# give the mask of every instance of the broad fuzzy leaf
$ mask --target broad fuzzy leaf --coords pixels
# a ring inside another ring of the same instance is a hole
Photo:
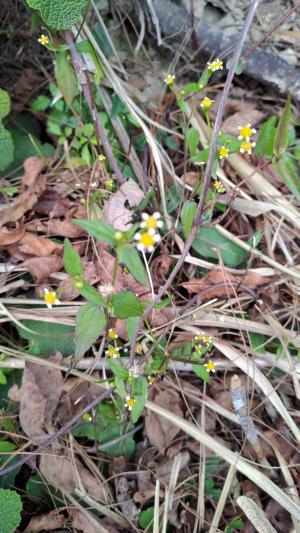
[[[197,233],[197,235],[192,244],[193,249],[205,258],[211,258],[218,259],[218,256],[214,250],[214,248],[218,248],[220,251],[222,259],[225,265],[233,267],[237,266],[246,258],[246,252],[241,248],[222,235],[214,228],[200,228]]]
[[[107,321],[104,312],[95,305],[93,304],[87,304],[80,308],[76,318],[75,337],[75,357],[79,360],[94,343],[103,332],[106,326]]]
[[[61,53],[57,55],[55,63],[55,75],[58,86],[66,102],[69,107],[71,106],[74,99],[78,92],[77,78],[76,73],[70,62],[68,53]]]
[[[183,205],[181,212],[181,221],[182,221],[184,237],[187,239],[189,235],[196,215],[197,209],[197,204],[193,201],[191,201],[187,200]]]
[[[113,296],[112,301],[114,308],[114,313],[117,318],[124,319],[131,317],[141,316],[143,312],[143,307],[140,301],[137,297],[133,292],[126,291],[122,291],[117,294]]]
[[[89,0],[27,0],[28,5],[33,9],[39,10],[42,18],[46,25],[57,30],[63,30],[68,29],[78,22],[82,11],[88,4]]]
[[[2,89],[0,89],[0,119],[2,119],[7,116],[10,112],[11,106],[11,102],[9,94],[4,90]]]
[[[21,516],[22,504],[21,499],[17,492],[13,490],[0,489],[0,515],[1,533],[14,533],[19,525],[21,521]]]
[[[64,244],[64,257],[63,255],[64,265],[65,269],[68,274],[73,277],[78,276],[83,276],[83,267],[80,256],[70,242],[69,239],[65,239]]]
[[[145,286],[149,286],[149,281],[142,261],[136,249],[133,245],[125,244],[121,244],[123,245],[118,246],[117,251],[118,259],[119,263],[124,263],[127,268],[132,275],[141,283]]]
[[[82,228],[90,235],[96,238],[101,241],[105,242],[111,245],[115,245],[115,235],[116,231],[109,225],[103,222],[98,221],[86,220],[73,220],[74,224]]]
[[[259,157],[264,157],[268,160],[272,159],[274,151],[274,146],[276,131],[276,127],[277,117],[272,114],[267,120],[261,127],[259,131],[259,135],[257,141],[256,152]]]
[[[0,119],[0,171],[3,171],[12,163],[14,154],[14,146],[11,134],[4,126]]]

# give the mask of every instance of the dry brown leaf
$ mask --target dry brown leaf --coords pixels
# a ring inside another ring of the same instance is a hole
[[[256,108],[256,103],[252,102],[239,100],[235,100],[231,99],[228,103],[226,109],[227,117],[222,125],[222,132],[230,134],[236,136],[238,135],[238,126],[242,126],[249,123],[254,126],[262,120],[264,116],[264,114]]]
[[[145,418],[145,432],[151,445],[155,446],[160,450],[162,450],[171,444],[174,439],[180,432],[179,428],[151,411],[147,410]],[[164,408],[180,417],[183,417],[183,411],[181,405],[180,397],[177,391],[170,389],[161,389],[156,384],[151,388],[149,398],[158,405]]]
[[[274,281],[274,277],[270,277],[262,276],[254,272],[249,271],[245,276],[239,276],[230,274],[213,268],[212,270],[199,279],[193,279],[187,282],[180,284],[190,293],[200,293],[208,288],[212,288],[205,294],[201,295],[201,299],[204,300],[231,295],[240,290],[244,290],[236,286],[232,287],[230,285],[230,281],[241,284],[251,289],[256,289],[261,286],[269,284]],[[214,288],[214,286],[221,283],[225,284],[221,287]]]
[[[29,210],[34,206],[40,196],[44,191],[46,187],[47,176],[40,174],[44,166],[44,162],[38,157],[29,157],[24,163],[24,168],[25,172],[22,178],[22,185],[21,189],[22,191],[14,201],[8,205],[0,208],[0,227],[8,222],[16,222]]]
[[[55,486],[58,489],[62,489],[71,494],[78,487],[77,480],[79,476],[81,482],[88,495],[89,495],[98,501],[106,501],[108,496],[108,492],[104,483],[91,474],[89,470],[84,467],[79,461],[75,461],[75,465],[68,457],[64,456],[46,454],[41,456],[40,463],[40,469],[41,473],[51,485]]]
[[[36,213],[56,218],[56,217],[64,217],[71,206],[71,203],[69,199],[61,196],[55,190],[51,190],[47,189],[41,196],[38,201],[33,208]]]
[[[63,378],[60,370],[55,368],[47,367],[34,363],[26,362],[23,374],[21,389],[19,419],[24,433],[35,443],[41,443],[48,437],[43,428],[50,423],[58,403],[63,387]],[[56,355],[49,359],[55,362],[59,362],[61,358]]]
[[[168,484],[170,480],[170,476],[174,463],[174,458],[171,459],[163,458],[159,462],[155,462],[150,464],[150,468],[154,470],[161,482],[165,484]],[[178,481],[188,478],[188,471],[187,467],[190,461],[190,455],[188,451],[183,451],[176,454],[176,456],[180,456],[181,461],[180,464],[180,469],[178,477]]]
[[[128,230],[131,226],[132,212],[124,206],[127,201],[130,207],[135,207],[141,202],[144,197],[144,194],[139,187],[132,179],[122,184],[116,193],[112,194],[108,201],[105,203],[102,214],[102,220],[112,226],[117,230],[124,231]]]
[[[189,185],[192,187],[193,187],[199,182],[200,176],[199,172],[192,171],[188,171],[190,172],[187,172],[181,176],[181,180],[188,185]]]
[[[24,236],[26,229],[24,225],[19,225],[17,228],[10,230],[4,227],[0,230],[0,246],[6,246],[10,245],[15,244]]]
[[[72,529],[74,532],[87,533],[103,533],[105,530],[108,533],[118,533],[120,530],[111,526],[108,527],[106,522],[102,519],[100,523],[99,519],[95,517],[95,521],[86,514],[78,509],[70,508],[69,511],[69,515],[72,522]],[[95,523],[99,522],[99,526]]]
[[[49,257],[37,257],[28,259],[23,262],[21,266],[27,269],[35,280],[39,283],[44,282],[52,274],[61,270],[62,270],[64,264],[62,258],[58,256],[54,255]]]
[[[47,234],[55,236],[61,236],[69,238],[77,238],[87,233],[84,230],[78,226],[75,226],[71,220],[67,219],[61,220],[57,218],[52,218],[47,224]]]
[[[57,510],[50,511],[52,512],[31,518],[31,519],[25,531],[29,533],[38,533],[42,531],[51,531],[64,526],[65,521],[65,517],[57,512]]]
[[[18,256],[18,254],[22,255],[42,257],[48,257],[46,256],[56,255],[63,250],[63,245],[55,243],[49,239],[44,237],[40,237],[32,233],[26,232],[22,238],[17,244],[7,248],[7,249],[11,255]]]
[[[130,485],[125,475],[118,475],[121,474],[125,474],[127,465],[124,457],[113,457],[112,463],[110,471],[112,476],[115,476],[114,481],[116,494],[116,498],[124,515],[131,523],[136,523],[139,514],[139,510],[135,504],[132,497]]]

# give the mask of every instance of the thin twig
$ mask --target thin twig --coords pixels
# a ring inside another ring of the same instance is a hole
[[[71,32],[66,30],[65,35],[65,39],[69,47],[71,54],[73,64],[77,74],[78,82],[81,86],[89,108],[96,126],[97,133],[100,139],[106,156],[116,176],[118,182],[121,186],[126,181],[121,172],[116,161],[104,128],[99,116],[98,112],[94,104],[90,87],[87,76],[83,69],[81,58],[76,49]]]
[[[223,90],[217,114],[212,137],[207,165],[201,194],[195,219],[189,236],[186,242],[181,256],[164,285],[160,288],[156,297],[147,307],[137,326],[136,330],[131,340],[130,359],[131,366],[135,356],[135,346],[138,334],[143,322],[144,318],[150,313],[154,306],[168,289],[181,268],[189,251],[198,229],[201,225],[206,198],[210,183],[212,168],[217,148],[218,138],[222,123],[222,120],[231,85],[236,69],[237,65],[243,46],[245,40],[253,19],[256,10],[261,0],[252,0],[251,4],[238,40],[236,46]]]

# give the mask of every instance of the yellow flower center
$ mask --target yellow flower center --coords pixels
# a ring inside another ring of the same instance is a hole
[[[174,81],[174,76],[170,74],[168,75],[167,76],[165,81],[166,85],[170,86],[173,85]]]
[[[155,243],[153,236],[151,235],[147,232],[146,232],[142,234],[141,235],[139,241],[140,243],[146,247],[150,247],[154,245]],[[147,221],[148,223],[148,220]]]
[[[132,408],[133,408],[136,402],[137,401],[133,398],[129,398],[131,399],[127,399],[126,403],[127,407]]]
[[[149,229],[153,229],[157,228],[157,219],[152,216],[149,216],[145,221],[146,227]]]
[[[251,136],[253,132],[251,127],[250,127],[246,125],[240,129],[240,136],[244,138],[247,138]]]
[[[39,43],[43,45],[47,45],[49,41],[48,37],[44,35],[41,35],[41,36],[38,40]]]
[[[117,337],[116,331],[114,329],[110,329],[108,333],[108,337],[111,339],[116,339]]]
[[[44,301],[49,304],[52,305],[54,305],[57,298],[56,293],[54,292],[49,292],[45,294],[44,295]]]
[[[207,371],[209,372],[215,370],[215,364],[211,361],[209,361],[206,365]]]
[[[116,348],[112,347],[110,347],[109,349],[108,347],[107,354],[108,356],[114,358],[118,356],[118,350]]]
[[[223,192],[224,190],[224,188],[221,182],[219,181],[215,181],[214,186],[214,190],[215,188],[216,192]]]
[[[91,416],[89,413],[84,413],[82,416],[82,420],[88,422],[90,422],[92,417]]]
[[[111,180],[106,180],[105,183],[105,187],[107,188],[111,188],[113,184],[113,181]]]
[[[224,146],[222,146],[219,153],[220,157],[223,158],[227,157],[229,153],[229,150]]]
[[[241,144],[240,149],[246,151],[246,152],[251,151],[252,151],[252,145],[251,141],[243,141]]]
[[[200,104],[203,109],[208,110],[209,110],[212,104],[212,100],[210,98],[206,97],[201,101],[201,103]]]

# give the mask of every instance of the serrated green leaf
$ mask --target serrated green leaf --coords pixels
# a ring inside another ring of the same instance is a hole
[[[104,312],[95,305],[90,303],[82,306],[76,316],[75,339],[75,357],[79,360],[95,342],[102,333],[106,326],[107,321]]]
[[[69,55],[66,53],[61,53],[57,55],[55,63],[55,75],[58,86],[69,108],[72,104],[73,100],[78,93],[78,89],[77,78],[75,70],[70,62]]]
[[[286,103],[281,116],[279,120],[276,132],[274,147],[274,152],[276,157],[280,157],[286,150],[288,146],[288,132],[292,117],[291,97],[290,92],[287,97]]]
[[[234,153],[239,151],[241,142],[238,138],[233,136],[229,134],[220,134],[218,138],[218,146],[220,147],[224,145],[229,151],[230,153]]]
[[[122,244],[117,247],[117,251],[118,259],[119,263],[123,263],[128,269],[131,274],[141,283],[145,286],[149,287],[149,281],[146,273],[145,268],[139,254],[134,246],[129,244]]]
[[[139,323],[140,317],[129,317],[126,322],[126,326],[129,342],[132,339],[134,334]]]
[[[196,154],[199,141],[200,135],[197,129],[193,128],[189,128],[186,133],[186,140],[188,147],[190,155],[190,157],[192,157]]]
[[[128,378],[128,371],[123,368],[117,363],[110,359],[107,363],[108,366],[112,371],[114,375],[119,377],[121,380],[126,381]]]
[[[126,391],[125,383],[119,376],[115,376],[115,384],[117,392],[118,392],[121,397],[122,398],[126,398],[127,394],[127,389]]]
[[[104,299],[101,295],[97,290],[97,289],[84,280],[82,282],[83,286],[79,289],[78,289],[81,295],[87,300],[91,303],[101,306],[107,307],[107,304]]]
[[[296,164],[292,156],[286,153],[282,155],[278,161],[273,163],[274,167],[282,178],[285,184],[293,194],[298,201],[300,201],[300,184],[299,169]]]
[[[193,249],[205,258],[211,258],[218,259],[218,256],[214,250],[214,248],[219,248],[222,259],[225,265],[233,267],[237,266],[246,258],[246,251],[222,235],[214,228],[201,228],[197,231],[197,235],[192,244]]]
[[[196,215],[197,209],[197,204],[193,201],[187,200],[183,205],[181,212],[181,218],[183,229],[183,233],[186,240],[189,235]]]
[[[20,497],[16,491],[5,489],[0,489],[0,515],[1,533],[14,533],[19,525],[21,521],[22,502]]]
[[[34,101],[31,106],[31,110],[37,112],[46,110],[49,106],[50,106],[51,102],[50,98],[44,95],[39,95]]]
[[[272,159],[274,151],[274,146],[276,131],[276,126],[277,118],[275,115],[271,115],[263,124],[260,128],[256,148],[256,152],[259,157],[264,157],[268,160]]]
[[[32,353],[41,357],[46,357],[58,350],[63,356],[68,356],[74,353],[74,344],[73,340],[74,332],[74,328],[75,327],[63,324],[31,320],[23,320],[22,324],[32,331],[36,332],[36,334],[18,327],[18,332],[21,337],[29,341],[31,354]]]
[[[69,239],[65,239],[64,244],[64,253],[63,257],[65,270],[69,275],[73,277],[78,276],[82,276],[84,271],[82,263],[80,256],[70,242]]]
[[[193,157],[192,160],[193,162],[206,163],[208,160],[209,152],[209,148],[207,148],[197,152]]]
[[[109,225],[103,222],[98,221],[86,220],[75,220],[73,219],[72,223],[84,229],[89,235],[93,236],[99,240],[107,243],[111,245],[115,245],[115,237],[116,231]]]
[[[4,126],[0,120],[0,171],[3,171],[12,163],[14,155],[14,146],[11,134]]]
[[[133,386],[133,394],[135,401],[134,405],[131,412],[131,419],[133,423],[137,422],[141,415],[146,403],[148,391],[148,384],[146,378],[142,376],[138,376],[140,377],[134,379]]]
[[[33,9],[39,10],[42,18],[46,25],[57,30],[63,30],[68,29],[78,22],[82,11],[88,4],[89,0],[27,0],[27,4]]]
[[[11,108],[11,102],[9,94],[5,90],[1,89],[0,90],[0,119],[2,119],[7,116],[10,112]]]
[[[140,301],[137,297],[133,292],[126,291],[122,291],[112,297],[112,302],[114,309],[114,313],[117,318],[124,319],[131,317],[135,317],[143,315],[143,307]]]
[[[201,365],[193,364],[192,367],[193,370],[196,375],[205,382],[208,383],[210,378],[209,375],[209,373],[204,365]]]

